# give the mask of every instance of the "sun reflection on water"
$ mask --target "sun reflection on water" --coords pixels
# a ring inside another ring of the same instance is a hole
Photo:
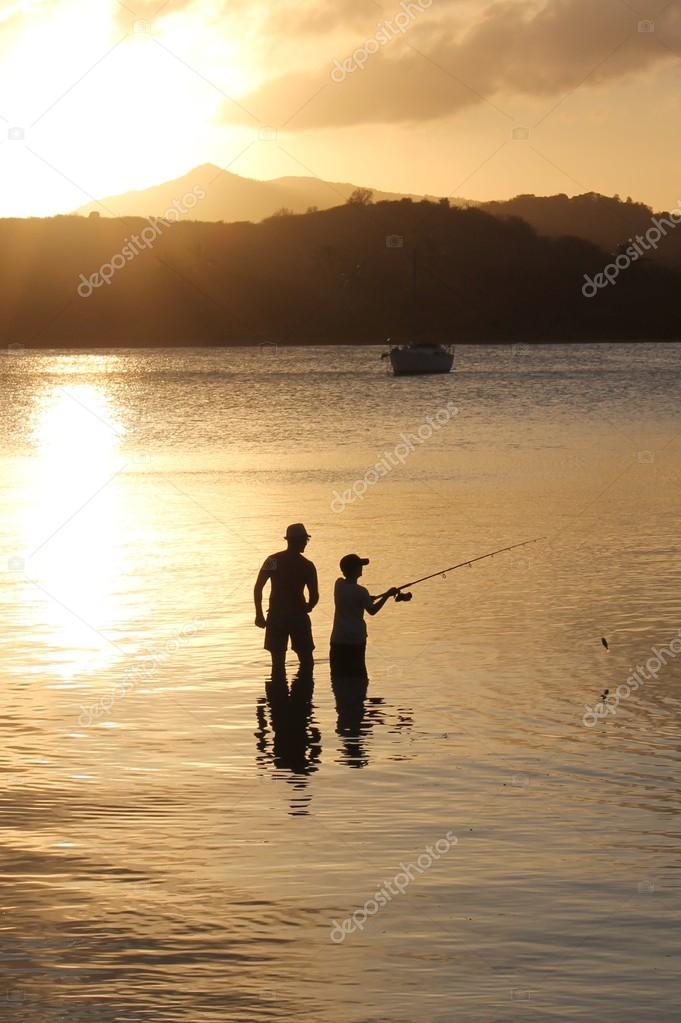
[[[50,673],[66,683],[79,673],[106,667],[119,657],[110,635],[117,620],[117,587],[122,539],[123,501],[120,476],[126,465],[120,449],[124,432],[105,388],[72,381],[67,386],[50,386],[37,398],[32,434],[35,453],[23,519],[28,606],[34,609],[32,630],[50,664]]]

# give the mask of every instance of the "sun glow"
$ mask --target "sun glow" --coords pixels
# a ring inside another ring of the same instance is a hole
[[[73,210],[95,198],[147,186],[185,172],[195,153],[197,165],[208,152],[216,129],[216,116],[226,96],[243,94],[253,82],[237,40],[216,39],[196,14],[179,12],[149,23],[140,18],[121,25],[109,0],[67,0],[57,5],[26,5],[22,17],[10,18],[0,36],[3,58],[0,68],[0,116],[0,150],[5,188],[0,199],[0,215],[42,215]]]

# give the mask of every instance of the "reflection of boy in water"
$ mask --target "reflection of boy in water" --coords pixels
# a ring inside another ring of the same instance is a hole
[[[319,598],[317,574],[314,564],[302,555],[310,538],[303,524],[298,523],[289,526],[286,531],[287,549],[273,555],[265,561],[258,575],[254,590],[254,598],[256,611],[255,626],[265,629],[265,648],[271,653],[273,674],[279,676],[284,674],[286,653],[289,639],[303,669],[311,670],[313,666],[313,653],[314,647],[309,612],[317,605]],[[271,586],[267,618],[263,615],[262,600],[264,586],[269,579]]]
[[[372,616],[378,613],[389,598],[397,595],[398,591],[395,587],[378,597],[371,596],[368,590],[358,583],[365,565],[369,565],[369,559],[364,559],[355,554],[348,554],[340,560],[340,567],[343,577],[336,580],[334,591],[335,613],[330,648],[331,671],[335,675],[366,675],[365,655],[366,651],[367,631],[364,615],[365,611]]]

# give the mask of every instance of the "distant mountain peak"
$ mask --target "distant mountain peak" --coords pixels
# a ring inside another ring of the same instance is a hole
[[[175,200],[181,200],[184,194],[197,186],[208,193],[184,218],[203,221],[261,221],[283,208],[295,213],[303,213],[313,206],[321,210],[342,205],[358,185],[348,182],[330,182],[311,176],[287,176],[269,180],[260,180],[241,176],[211,163],[203,163],[176,178],[145,189],[130,191],[123,194],[105,197],[98,202],[91,202],[75,211],[77,215],[87,216],[92,212],[98,212],[103,216],[128,217],[161,217]],[[376,201],[406,198],[418,199],[422,196],[388,192],[372,189]]]
[[[230,173],[217,165],[210,163],[206,163],[198,166],[188,173],[190,174],[197,173]]]

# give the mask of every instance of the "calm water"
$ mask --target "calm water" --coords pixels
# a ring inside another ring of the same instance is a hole
[[[591,728],[582,716],[681,630],[680,486],[681,478],[681,345],[463,349],[451,377],[397,380],[385,375],[376,349],[250,350],[10,354],[0,358],[2,765],[1,1011],[11,1023],[71,1021],[300,1021],[386,1023],[553,1020],[654,1021],[679,1020],[681,658],[672,655],[656,676]],[[284,525],[298,519],[314,534],[308,552],[319,569],[323,599],[313,615],[318,655],[313,700],[270,705],[265,698],[267,656],[253,623],[252,586],[259,563],[280,546]],[[370,687],[365,707],[338,716],[327,671],[332,592],[339,556],[352,550],[372,558],[364,578],[373,593],[481,553],[542,534],[549,540],[417,587],[412,604],[390,604],[370,624]],[[439,412],[447,422],[405,454],[401,433],[414,433]],[[365,474],[386,453],[404,461],[382,476]],[[395,890],[382,909],[369,901],[386,881]],[[353,933],[331,930],[355,913]]]

